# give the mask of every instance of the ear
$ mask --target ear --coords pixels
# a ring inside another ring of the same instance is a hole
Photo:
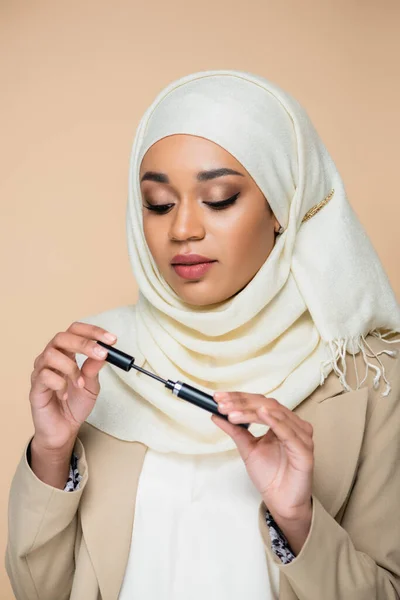
[[[280,225],[280,224],[276,218],[275,215],[273,219],[274,225],[274,230],[276,234],[278,234],[281,226]]]
[[[275,216],[270,205],[268,201],[267,200],[267,205],[270,213],[272,217],[274,230],[275,234],[277,234],[281,232],[281,230],[280,232],[281,227],[279,222]]]

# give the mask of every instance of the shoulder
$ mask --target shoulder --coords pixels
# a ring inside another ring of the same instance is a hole
[[[340,357],[338,364],[341,370],[345,372],[346,381],[350,389],[354,391],[361,388],[366,389],[368,401],[367,414],[367,420],[377,405],[384,409],[397,403],[400,407],[400,334],[395,334],[386,340],[370,335],[366,336],[362,351],[357,351],[354,355],[347,350],[344,357],[345,366]],[[317,403],[329,398],[337,396],[349,391],[341,382],[338,374],[333,370],[322,384],[311,394],[310,399]],[[391,388],[389,394],[384,395],[387,388],[387,381]]]

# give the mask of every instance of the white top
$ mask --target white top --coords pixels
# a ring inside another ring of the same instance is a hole
[[[146,453],[138,487],[130,552],[119,600],[223,600],[242,600],[247,597],[256,600],[278,600],[279,572],[278,567],[267,559],[258,524],[258,513],[261,500],[259,493],[251,481],[237,450],[209,455],[185,455],[174,453],[160,453],[149,448]]]

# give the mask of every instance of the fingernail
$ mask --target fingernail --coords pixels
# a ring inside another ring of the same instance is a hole
[[[110,333],[104,333],[104,335],[103,336],[106,341],[110,342],[114,342],[117,338],[118,337],[114,334]]]
[[[228,399],[229,395],[228,393],[224,392],[215,392],[214,395],[214,399],[217,401]]]
[[[106,357],[108,353],[107,350],[101,347],[96,345],[94,348],[94,353],[101,357]]]
[[[234,411],[236,412],[229,413],[229,419],[233,420],[237,420],[241,418],[243,413]]]
[[[78,386],[79,388],[83,388],[85,384],[85,382],[82,376],[80,376],[77,381]]]

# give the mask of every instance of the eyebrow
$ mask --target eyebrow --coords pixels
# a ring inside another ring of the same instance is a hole
[[[229,168],[220,168],[212,170],[200,171],[196,176],[197,181],[208,181],[220,177],[230,175],[236,175],[244,177],[245,176],[241,173]],[[147,171],[141,178],[141,182],[145,180],[154,181],[160,183],[170,184],[169,178],[166,174],[159,172],[151,171]]]

